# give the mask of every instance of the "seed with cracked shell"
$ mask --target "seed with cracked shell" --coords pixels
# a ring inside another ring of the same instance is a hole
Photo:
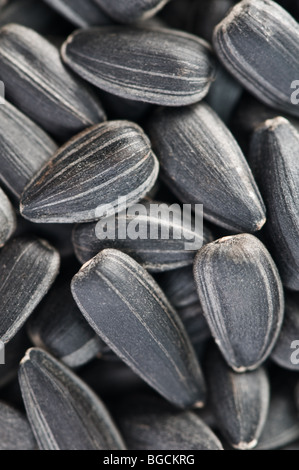
[[[205,387],[201,371],[189,339],[178,316],[152,277],[135,261],[127,255],[117,250],[111,249],[105,249],[83,266],[72,282],[72,293],[80,309],[88,322],[117,355],[150,385],[168,400],[181,407],[196,406],[202,406],[205,399]]]
[[[224,237],[203,247],[197,254],[194,264],[194,274],[198,292],[203,311],[214,338],[228,364],[237,372],[255,369],[267,359],[271,352],[278,337],[282,325],[284,309],[284,296],[281,281],[275,264],[265,246],[255,236],[248,234]]]

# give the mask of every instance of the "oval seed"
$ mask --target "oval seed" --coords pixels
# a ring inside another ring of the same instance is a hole
[[[6,195],[0,187],[0,246],[1,248],[12,235],[16,228],[16,215],[14,210],[9,200]]]
[[[149,384],[167,399],[181,407],[185,407],[193,405],[202,406],[205,396],[205,389],[202,375],[193,349],[181,322],[177,314],[170,305],[162,292],[151,276],[133,259],[117,250],[105,249],[83,266],[72,282],[72,293],[81,311],[89,323],[115,353]]]
[[[158,174],[159,164],[151,149],[149,140],[138,125],[125,121],[110,121],[90,128],[76,136],[59,149],[53,157],[30,182],[27,186],[22,196],[20,209],[22,216],[34,222],[51,223],[61,223],[86,222],[98,219],[102,216],[109,216],[124,209],[144,197],[154,184]]]
[[[269,253],[263,244],[254,236],[247,234],[242,234],[222,238],[203,247],[196,256],[194,266],[194,274],[198,292],[203,311],[214,338],[228,364],[237,372],[242,372],[255,369],[264,362],[271,352],[279,334],[283,320],[284,304],[283,290],[277,269]]]
[[[196,37],[183,32],[159,28],[154,29],[133,27],[113,26],[77,31],[70,36],[62,47],[62,57],[65,63],[83,78],[94,85],[106,91],[128,99],[169,106],[180,106],[196,102],[204,98],[208,91],[213,78],[214,71],[210,56],[210,49],[206,42]]]

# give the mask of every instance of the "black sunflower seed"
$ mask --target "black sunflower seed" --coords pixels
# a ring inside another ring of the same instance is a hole
[[[37,348],[33,348],[28,350],[20,365],[19,374],[19,380],[28,417],[40,450],[120,450],[125,448],[121,437],[104,405],[96,395],[74,374],[47,353]]]
[[[1,401],[0,404],[0,450],[34,450],[36,447],[36,443],[29,424],[25,416],[20,412],[9,405]]]
[[[252,138],[249,161],[266,205],[268,217],[266,227],[268,237],[270,241],[269,247],[280,272],[283,284],[290,289],[299,290],[299,161],[298,157],[299,147],[299,133],[287,120],[281,117],[277,117],[272,120],[268,120],[256,130]]]
[[[222,238],[203,247],[196,256],[194,266],[194,273],[201,305],[205,316],[215,340],[228,364],[237,372],[256,369],[269,355],[277,339],[283,321],[284,299],[282,284],[276,267],[269,253],[263,244],[254,236],[247,234],[241,234]]]
[[[179,106],[193,103],[202,99],[208,92],[214,72],[210,57],[210,49],[206,42],[194,36],[182,32],[155,27],[154,29],[134,27],[130,28],[119,26],[108,26],[100,28],[93,28],[76,32],[69,37],[62,47],[62,57],[65,63],[82,77],[94,85],[104,90],[124,98],[169,106]]]
[[[208,105],[200,103],[189,107],[172,109],[160,109],[152,116],[148,123],[148,131],[155,152],[160,161],[163,179],[170,188],[179,198],[183,203],[203,203],[204,215],[208,220],[234,231],[255,231],[260,229],[265,221],[265,212],[264,205],[248,165],[238,145],[228,129]]]
[[[6,195],[0,187],[0,247],[2,247],[11,236],[16,228],[16,215],[14,209]]]
[[[73,299],[70,288],[71,279],[77,270],[73,263],[67,263],[67,265],[63,265],[60,274],[48,293],[38,306],[28,322],[28,333],[34,345],[47,350],[56,357],[70,367],[77,367],[84,364],[100,353],[103,344],[101,340],[92,329],[85,320]]]
[[[0,310],[0,339],[5,343],[11,340],[47,292],[57,275],[59,268],[59,255],[46,241],[33,238],[17,238],[8,242],[4,247],[0,253],[0,295],[1,299]]]
[[[67,19],[75,25],[82,28],[86,27],[90,25],[103,25],[110,24],[111,20],[104,12],[99,6],[97,6],[95,0],[43,0],[48,4],[56,10]]]
[[[56,150],[57,146],[53,140],[41,129],[33,122],[7,101],[0,106],[0,181],[15,201],[19,202],[20,196],[26,185],[37,171],[46,163]]]
[[[0,78],[4,81],[7,97],[22,111],[46,130],[58,138],[64,140],[87,127],[102,121],[106,118],[101,106],[94,95],[75,77],[65,68],[61,61],[58,49],[33,30],[16,24],[9,24],[0,29]]]
[[[139,450],[223,450],[222,446],[219,440],[213,432],[195,412],[189,411],[179,411],[158,397],[142,393],[126,397],[121,407],[117,408],[116,420],[130,449]]]
[[[83,266],[72,282],[72,291],[75,299],[84,316],[90,324],[115,353],[149,384],[168,400],[182,407],[194,405],[202,407],[205,396],[205,389],[201,372],[193,349],[181,322],[177,314],[170,305],[162,292],[151,276],[133,259],[117,250],[107,249],[101,252],[90,261]]]
[[[276,3],[270,0],[243,0],[235,6],[215,29],[213,42],[217,55],[229,71],[233,75],[254,95],[260,100],[268,105],[299,117],[299,107],[291,101],[292,90],[291,85],[298,77],[298,61],[299,25],[289,13]]]
[[[255,371],[239,374],[231,370],[224,361],[219,351],[213,346],[209,351],[206,363],[206,371],[212,408],[215,415],[217,426],[230,445],[236,449],[245,450],[255,447],[262,432],[267,416],[270,397],[270,387],[268,379],[264,369],[260,368]]]
[[[23,217],[35,222],[48,223],[52,222],[61,223],[84,222],[98,219],[102,216],[109,216],[140,200],[151,189],[155,182],[158,174],[159,164],[151,149],[149,140],[138,125],[125,121],[110,121],[90,128],[76,136],[59,149],[53,157],[30,182],[27,186],[22,196],[20,210]]]
[[[195,230],[194,218],[189,218],[190,225],[188,229],[186,220],[182,216],[182,210],[178,204],[170,205],[151,200],[146,200],[118,214],[116,218],[102,220],[96,223],[76,225],[73,232],[73,245],[78,260],[83,263],[90,259],[103,249],[108,248],[118,249],[130,255],[145,268],[152,272],[161,272],[192,264],[196,251],[204,244],[213,240],[211,233],[207,228],[203,228],[203,236]],[[109,225],[113,228],[110,237],[106,230]],[[126,236],[120,235],[123,226],[126,230]]]
[[[117,0],[93,0],[105,10],[109,16],[118,22],[125,23],[130,23],[134,22],[138,20],[144,20],[156,14],[169,0],[127,0],[124,2]]]

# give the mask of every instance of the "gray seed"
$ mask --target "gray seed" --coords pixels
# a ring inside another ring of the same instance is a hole
[[[194,265],[194,273],[201,305],[205,316],[215,340],[227,362],[237,372],[256,369],[269,355],[277,339],[282,324],[284,308],[284,301],[282,285],[277,269],[269,253],[261,242],[254,236],[247,234],[243,234],[222,238],[205,246],[198,252]]]
[[[20,365],[19,374],[19,380],[28,417],[39,447],[42,450],[124,450],[124,444],[104,405],[96,395],[73,373],[45,352],[36,348],[28,350]]]
[[[159,164],[151,150],[150,143],[140,127],[133,123],[125,121],[110,121],[90,128],[76,136],[59,149],[53,157],[30,182],[27,186],[22,196],[20,209],[22,216],[34,222],[48,223],[52,222],[61,223],[84,222],[99,219],[102,215],[109,216],[115,211],[120,211],[144,197],[154,184],[158,174]],[[121,197],[125,197],[126,201],[119,205],[117,200]],[[112,206],[109,210],[103,206],[108,204]]]
[[[17,238],[7,243],[0,253],[0,295],[1,299],[0,312],[0,339],[5,343],[11,340],[18,331],[49,289],[58,273],[59,267],[59,254],[48,243],[43,240],[31,238]]]
[[[288,113],[299,116],[299,107],[291,103],[291,83],[298,78],[298,57],[299,25],[291,16],[291,15],[276,3],[270,0],[243,0],[235,6],[215,29],[214,34],[214,45],[217,55],[230,72],[254,95],[264,103]]]
[[[127,443],[130,449],[139,450],[223,450],[221,443],[212,431],[194,412],[188,411],[178,411],[165,402],[154,396],[143,394],[128,396],[124,402],[122,407],[118,412],[117,421]]]
[[[214,73],[210,57],[210,48],[206,42],[196,37],[183,32],[159,28],[128,28],[120,26],[111,26],[74,32],[62,46],[62,57],[66,64],[87,81],[104,90],[128,99],[169,106],[180,106],[190,104],[201,100],[208,92]]]
[[[200,103],[190,107],[173,109],[160,109],[148,122],[148,132],[161,165],[162,175],[166,183],[183,203],[202,203],[204,207],[204,216],[209,220],[225,228],[235,231],[255,231],[260,229],[265,221],[265,212],[264,205],[248,165],[238,145],[229,131],[223,123],[207,104]]]
[[[33,344],[48,351],[63,362],[70,367],[77,367],[81,366],[99,354],[104,345],[100,339],[88,324],[82,315],[71,295],[70,284],[74,271],[73,266],[66,266],[64,268],[47,295],[38,306],[28,322],[28,332]]]
[[[77,225],[74,229],[73,234],[73,243],[75,252],[79,261],[83,263],[90,259],[103,249],[108,248],[113,248],[118,249],[130,255],[145,268],[152,272],[161,272],[187,265],[192,265],[196,250],[188,250],[185,245],[189,243],[195,243],[199,246],[213,240],[212,236],[209,230],[205,228],[202,237],[198,234],[193,235],[191,231],[184,228],[181,219],[181,208],[177,204],[174,208],[174,214],[177,214],[177,221],[170,217],[165,219],[154,216],[151,212],[151,204],[161,204],[156,201],[142,201],[138,205],[142,206],[147,215],[139,219],[141,224],[146,224],[146,228],[147,238],[137,239],[133,240],[130,236],[132,228],[130,230],[130,224],[136,223],[132,221],[141,213],[133,211],[119,213],[115,219],[116,239],[110,239],[100,240],[97,236],[97,223]],[[127,227],[128,238],[121,239],[117,236],[119,225]],[[169,239],[161,237],[163,234],[162,227],[169,230]],[[180,239],[175,239],[174,235],[179,226],[182,235]],[[155,230],[158,236],[157,240],[150,236],[151,231]],[[137,227],[135,232],[137,233],[146,231]],[[186,235],[194,240],[187,239],[185,235]],[[166,204],[165,207],[171,206]]]
[[[157,13],[169,0],[127,0],[124,2],[117,0],[94,0],[97,4],[101,6],[107,13],[111,17],[118,22],[126,23],[130,23],[134,22],[138,20],[144,20],[151,17]]]
[[[4,81],[8,99],[14,103],[17,107],[46,130],[60,139],[66,139],[85,128],[105,119],[105,115],[101,106],[93,94],[86,89],[82,83],[70,74],[61,62],[58,49],[33,30],[16,24],[10,24],[0,29],[0,78]]]
[[[271,383],[271,398],[268,416],[262,433],[259,440],[256,450],[266,450],[277,449],[286,445],[294,441],[299,438],[299,428],[298,415],[295,404],[294,397],[294,385],[285,382],[283,376],[281,381],[280,380],[278,385],[274,386]]]
[[[72,282],[72,289],[73,295],[84,316],[90,324],[115,353],[149,384],[168,400],[181,407],[194,406],[202,406],[205,398],[205,389],[202,375],[192,347],[181,322],[179,318],[152,277],[133,259],[117,250],[107,249],[101,252],[90,261],[83,266]]]
[[[3,402],[0,402],[0,450],[34,450],[36,446],[36,443],[29,424],[25,416],[17,410]]]
[[[268,219],[266,227],[268,236],[270,240],[270,248],[279,269],[284,285],[290,289],[299,290],[299,162],[298,158],[299,146],[299,134],[296,129],[292,127],[288,121],[280,117],[266,121],[253,135],[249,161],[251,165],[267,207]]]
[[[0,187],[0,247],[2,247],[11,236],[16,228],[16,215],[14,210],[9,200],[6,195]]]
[[[271,357],[276,363],[282,367],[292,370],[299,371],[299,364],[296,363],[298,359],[298,355],[294,349],[292,349],[292,343],[299,340],[299,293],[293,293],[287,292],[285,295],[285,308],[284,319],[278,339],[272,352]],[[292,356],[295,356],[296,361],[292,361]]]
[[[56,10],[62,15],[75,25],[82,28],[87,27],[90,25],[104,25],[109,24],[112,22],[99,6],[97,6],[95,0],[43,0],[48,4]]]
[[[267,416],[270,397],[270,388],[267,376],[263,368],[242,374],[238,374],[232,371],[225,363],[217,349],[212,348],[209,352],[206,365],[207,371],[207,377],[212,407],[216,420],[218,428],[229,443],[233,447],[240,450],[247,450],[256,446],[264,426]]]
[[[26,185],[36,172],[46,163],[56,150],[57,146],[53,140],[40,128],[10,103],[6,102],[0,106],[0,179],[1,183],[7,190],[12,197],[14,201],[18,202]]]

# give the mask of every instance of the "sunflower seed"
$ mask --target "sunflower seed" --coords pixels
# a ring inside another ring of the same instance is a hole
[[[254,236],[247,234],[241,234],[222,238],[201,248],[196,257],[194,265],[194,273],[201,305],[205,316],[215,340],[227,362],[237,372],[256,369],[269,355],[279,334],[283,318],[284,306],[283,290],[277,269],[269,253],[263,244]]]
[[[211,333],[204,316],[200,303],[198,302],[195,303],[182,308],[177,309],[177,312],[184,326],[192,344],[196,352],[198,357],[199,357],[202,347],[204,342],[211,337]]]
[[[287,292],[285,295],[285,308],[284,319],[278,339],[272,352],[271,357],[276,363],[282,367],[292,370],[299,371],[299,362],[297,356],[292,361],[292,357],[296,355],[296,351],[293,351],[292,346],[299,338],[299,293],[293,293]]]
[[[159,109],[148,122],[148,132],[152,142],[154,150],[160,161],[163,178],[170,188],[179,198],[183,203],[202,203],[204,207],[204,216],[209,220],[225,228],[235,231],[252,231],[259,230],[265,222],[265,210],[262,200],[247,163],[239,147],[229,131],[223,123],[207,104],[200,103],[190,107],[173,109]]]
[[[213,41],[217,55],[233,76],[237,79],[254,95],[263,102],[273,107],[299,117],[299,107],[291,102],[291,83],[298,78],[298,56],[299,26],[289,13],[276,3],[270,0],[243,0],[235,6],[215,29]]]
[[[2,247],[11,236],[16,228],[16,215],[14,210],[9,200],[6,195],[0,187],[0,247]]]
[[[157,397],[145,394],[141,394],[128,397],[117,411],[117,422],[130,449],[139,450],[223,450],[221,443],[212,431],[194,412],[188,411],[179,411],[164,401]]]
[[[105,249],[83,266],[72,282],[72,290],[74,298],[86,319],[113,351],[149,384],[168,400],[182,407],[194,405],[202,407],[205,396],[205,391],[203,379],[194,351],[179,318],[152,277],[133,259],[117,250]]]
[[[58,138],[65,139],[89,126],[105,119],[105,114],[100,104],[92,93],[76,78],[71,75],[61,62],[58,50],[44,38],[31,29],[15,24],[9,24],[0,29],[0,77],[5,83],[7,97],[22,111],[46,130]]]
[[[117,0],[94,0],[96,4],[100,5],[106,13],[118,22],[125,23],[130,23],[134,22],[138,20],[144,20],[151,17],[157,13],[169,0],[126,0],[126,2],[121,2]]]
[[[145,268],[152,272],[161,272],[192,264],[196,249],[186,249],[186,244],[193,238],[192,242],[197,248],[213,239],[210,231],[205,228],[202,236],[194,230],[194,219],[190,221],[190,229],[184,226],[181,215],[181,207],[177,205],[169,205],[150,200],[145,200],[128,210],[120,213],[112,220],[115,237],[111,238],[107,234],[106,226],[110,221],[97,223],[77,225],[73,232],[73,243],[76,256],[80,262],[85,263],[103,249],[108,248],[118,249],[130,255]],[[119,232],[126,226],[126,237],[120,237]],[[153,206],[162,208],[160,213],[152,210]],[[180,237],[176,238],[176,231],[180,231]],[[152,233],[156,234],[158,238],[153,239]],[[141,238],[134,238],[137,232]],[[130,236],[134,229],[134,237]],[[171,217],[169,209],[173,211]],[[102,235],[108,236],[104,240]],[[166,212],[163,214],[163,207]]]
[[[157,178],[159,166],[157,159],[151,150],[150,143],[140,127],[133,123],[125,121],[110,121],[90,128],[76,136],[59,149],[53,157],[30,182],[27,186],[22,196],[20,210],[23,217],[35,222],[47,223],[52,222],[61,223],[86,222],[97,219],[104,215],[108,217],[113,214],[116,210],[120,211],[142,198],[153,186]]]
[[[62,47],[62,57],[65,62],[69,66],[82,77],[94,85],[106,91],[128,99],[169,106],[179,106],[193,103],[202,99],[208,92],[213,76],[214,71],[210,56],[210,49],[206,42],[194,36],[182,32],[160,28],[130,28],[119,26],[96,28],[74,32],[67,40]]]
[[[31,238],[19,238],[11,240],[5,245],[0,254],[0,295],[1,299],[0,310],[0,338],[2,342],[7,343],[17,332],[49,289],[54,280],[57,275],[59,268],[59,254],[48,243],[43,240]]]
[[[249,161],[266,204],[268,216],[266,228],[270,242],[269,246],[280,272],[283,284],[290,289],[299,290],[299,162],[298,158],[299,146],[299,134],[284,118],[279,117],[267,121],[257,129],[253,136]]]
[[[293,380],[290,381],[285,375],[282,375],[278,383],[275,384],[271,383],[271,397],[269,411],[265,425],[257,446],[255,450],[268,450],[280,448],[294,441],[299,438],[299,427],[298,416],[295,404],[294,395],[294,387]]]
[[[33,344],[48,351],[63,362],[70,367],[78,367],[84,364],[99,354],[103,346],[102,342],[85,320],[72,297],[70,287],[71,278],[75,274],[73,263],[62,267],[61,273],[58,277],[47,296],[42,300],[29,320],[28,325],[28,330],[29,336]]]
[[[0,450],[34,450],[36,446],[36,443],[29,424],[24,415],[9,405],[1,401],[0,404]]]
[[[33,348],[28,350],[20,365],[19,374],[19,380],[28,417],[40,450],[120,450],[124,449],[123,441],[102,402],[77,376],[45,352],[37,348]]]
[[[180,308],[188,306],[197,302],[199,302],[196,286],[193,274],[193,270],[191,266],[187,266],[182,268],[177,269],[164,273],[160,275],[158,280],[159,284],[170,302],[175,308]]]
[[[43,0],[48,4],[56,10],[67,19],[75,25],[82,28],[87,27],[90,25],[104,25],[112,23],[109,18],[99,6],[97,6],[95,0]]]
[[[270,388],[267,376],[263,368],[242,374],[238,374],[234,372],[227,366],[218,350],[213,347],[209,352],[206,363],[207,377],[213,412],[215,415],[218,428],[231,445],[236,449],[247,450],[256,446],[264,426],[267,417],[270,395]]]
[[[0,179],[1,183],[7,190],[15,202],[19,201],[22,192],[25,186],[33,176],[49,159],[56,150],[57,146],[53,140],[40,128],[10,103],[6,101],[0,108]]]

